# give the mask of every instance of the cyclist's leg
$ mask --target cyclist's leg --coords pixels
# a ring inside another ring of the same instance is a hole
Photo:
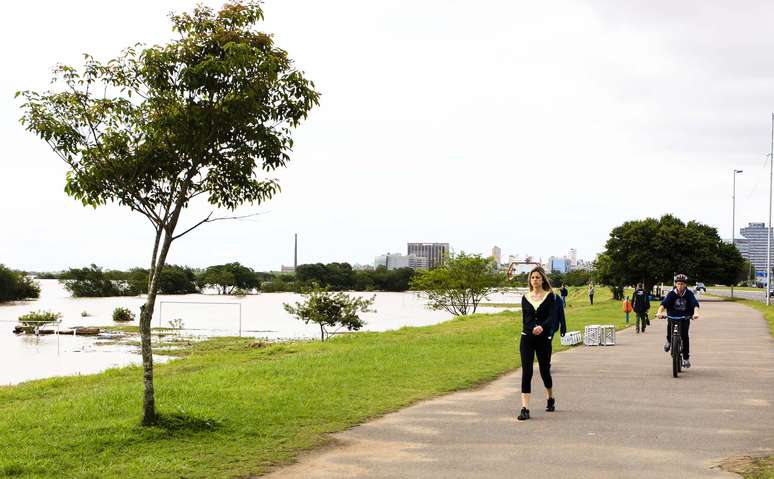
[[[682,323],[681,333],[682,343],[682,355],[684,359],[688,360],[690,355],[689,348],[689,335],[690,319],[685,319]]]

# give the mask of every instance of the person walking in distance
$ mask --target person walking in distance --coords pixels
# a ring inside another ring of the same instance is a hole
[[[546,390],[547,402],[546,411],[551,412],[555,411],[555,399],[553,393],[553,384],[550,372],[550,365],[552,349],[551,341],[557,324],[557,304],[560,300],[552,291],[550,283],[542,267],[534,267],[528,276],[529,291],[522,297],[523,329],[520,339],[520,350],[522,374],[521,389],[521,399],[522,407],[517,418],[521,422],[530,418],[529,406],[534,358],[537,354],[540,374]]]
[[[594,294],[595,290],[593,283],[590,283],[589,285],[588,292],[589,300],[591,305],[593,305]]]
[[[563,306],[566,306],[566,299],[568,295],[568,291],[564,283],[562,283],[560,291],[560,295],[562,300]]]
[[[646,327],[648,320],[648,312],[650,305],[647,292],[643,288],[643,284],[639,283],[632,295],[632,308],[636,315],[636,333],[645,332]]]
[[[682,341],[683,368],[690,368],[691,364],[689,360],[689,335],[690,319],[699,319],[699,315],[697,311],[699,308],[699,303],[695,296],[691,291],[687,289],[687,276],[683,274],[679,274],[675,276],[675,289],[669,292],[661,303],[657,313],[657,317],[662,318],[667,316],[678,317],[686,317],[681,322],[680,334]],[[667,323],[667,331],[666,342],[664,345],[664,351],[667,352],[671,349],[670,340],[672,325],[670,319]]]

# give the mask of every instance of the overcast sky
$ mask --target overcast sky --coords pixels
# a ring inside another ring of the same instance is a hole
[[[297,131],[290,166],[278,174],[284,191],[266,205],[241,208],[240,213],[264,212],[254,219],[206,225],[173,244],[168,262],[201,267],[235,260],[262,271],[293,263],[293,233],[299,233],[299,262],[372,263],[374,256],[388,251],[405,253],[407,241],[449,242],[454,250],[489,254],[494,244],[505,254],[561,255],[576,247],[580,258],[592,259],[603,249],[610,230],[624,221],[669,213],[718,227],[723,237],[730,237],[732,168],[744,169],[737,182],[737,228],[752,221],[767,221],[771,113],[774,108],[774,39],[769,24],[774,15],[773,2],[639,1],[457,1],[267,0],[264,4],[266,19],[258,29],[274,34],[278,46],[286,50],[322,93],[321,104]],[[5,4],[0,29],[5,61],[0,80],[0,215],[0,262],[18,269],[53,270],[93,263],[112,269],[147,265],[152,247],[152,229],[143,217],[117,206],[85,208],[63,192],[66,167],[46,144],[19,126],[20,102],[12,97],[17,89],[47,89],[51,67],[58,62],[80,65],[84,51],[106,61],[133,43],[159,44],[173,38],[166,13],[191,9],[195,2],[162,0],[125,2],[29,0]],[[193,223],[209,212],[202,204],[184,213],[183,225]],[[202,2],[218,8],[222,1]]]

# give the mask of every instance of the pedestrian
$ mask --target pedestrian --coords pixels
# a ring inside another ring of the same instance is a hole
[[[566,299],[568,295],[568,291],[564,283],[563,282],[560,291],[560,293],[562,301],[564,307],[566,307]]]
[[[550,372],[550,366],[552,347],[551,343],[554,330],[557,326],[557,304],[559,300],[552,291],[550,283],[542,267],[538,267],[532,269],[528,277],[529,290],[522,298],[523,328],[520,339],[520,350],[522,374],[521,389],[521,399],[522,407],[517,418],[521,422],[530,418],[529,406],[534,357],[537,355],[539,371],[545,387],[547,400],[546,411],[551,412],[555,411],[555,399],[553,393],[553,384]]]
[[[639,283],[632,295],[632,308],[636,315],[636,333],[645,332],[646,327],[648,324],[648,312],[650,305],[648,295],[643,288],[643,284]]]
[[[590,283],[589,286],[588,290],[588,294],[591,306],[592,305],[593,305],[594,294],[595,290],[593,283]]]

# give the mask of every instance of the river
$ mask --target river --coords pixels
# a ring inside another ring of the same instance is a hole
[[[109,368],[141,363],[140,357],[135,347],[99,341],[92,337],[15,335],[12,331],[18,317],[30,311],[49,310],[63,314],[60,329],[69,329],[75,326],[102,326],[119,324],[112,321],[112,312],[115,307],[127,307],[139,317],[139,309],[145,300],[140,297],[73,298],[57,280],[39,280],[41,291],[40,299],[7,303],[0,307],[0,385],[15,384],[23,381],[55,376],[96,373]],[[263,293],[239,297],[203,294],[158,296],[152,326],[170,327],[172,321],[181,320],[183,334],[199,337],[242,335],[276,340],[300,338],[319,338],[320,330],[316,325],[307,325],[289,315],[283,308],[283,303],[293,303],[303,299],[300,295],[292,293]],[[434,324],[450,319],[450,314],[444,311],[434,311],[426,309],[426,301],[415,293],[363,293],[357,292],[349,294],[365,297],[376,296],[372,312],[361,316],[366,322],[365,331],[383,331],[408,326],[421,326]],[[493,294],[488,301],[494,303],[518,303],[521,297],[517,292]],[[495,312],[495,308],[482,308],[483,312]],[[138,319],[122,324],[138,325]],[[167,357],[157,356],[155,360],[164,361]]]

